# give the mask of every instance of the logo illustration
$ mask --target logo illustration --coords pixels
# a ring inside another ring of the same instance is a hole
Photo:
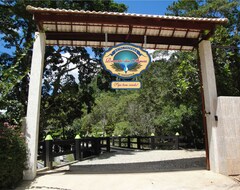
[[[147,51],[144,50],[140,47],[130,44],[120,44],[111,48],[105,52],[102,58],[102,62],[105,69],[111,73],[111,75],[120,77],[121,78],[126,79],[133,78],[139,75],[145,70],[147,69],[150,64],[151,60],[151,59]]]

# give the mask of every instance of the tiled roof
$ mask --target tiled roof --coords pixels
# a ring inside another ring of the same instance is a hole
[[[124,42],[133,43],[142,47],[152,49],[177,50],[185,50],[190,51],[197,47],[198,43],[202,40],[208,39],[214,32],[217,25],[228,23],[228,19],[224,18],[204,18],[184,17],[172,16],[152,15],[128,13],[106,12],[102,12],[78,10],[55,9],[49,8],[43,8],[27,6],[27,10],[33,14],[39,30],[46,33],[46,45],[56,45],[105,47],[113,46]]]
[[[39,7],[27,6],[27,10],[32,13],[38,12],[57,13],[68,13],[75,14],[73,13],[80,14],[85,14],[104,15],[121,16],[132,17],[151,18],[156,18],[173,20],[177,20],[194,21],[203,21],[217,23],[224,23],[228,22],[228,19],[226,18],[207,18],[189,17],[172,16],[160,15],[143,14],[129,13],[111,12],[92,11],[78,10],[57,9],[49,8],[43,8]]]

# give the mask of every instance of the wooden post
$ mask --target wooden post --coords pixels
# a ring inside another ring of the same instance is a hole
[[[86,147],[88,150],[89,146],[89,142],[88,137],[85,143],[86,143]]]
[[[94,153],[95,155],[99,155],[101,152],[100,138],[95,138],[93,139],[94,143]]]
[[[178,131],[175,135],[175,149],[178,150],[179,150],[179,135]]]
[[[113,135],[112,140],[112,146],[115,146],[115,137]]]
[[[130,136],[128,136],[127,139],[128,140],[127,143],[127,147],[130,148],[131,148],[130,143],[131,145]]]
[[[121,147],[121,136],[118,137],[119,143],[119,147]]]
[[[83,153],[81,145],[81,137],[78,135],[76,135],[75,140],[75,152],[76,158],[75,159],[79,161],[83,160]]]
[[[51,135],[47,135],[47,137],[45,139],[45,152],[46,150],[45,155],[46,156],[44,165],[50,169],[51,171],[52,167],[52,163],[53,159],[52,154],[52,146],[53,142],[52,144],[53,139],[52,139]]]
[[[137,149],[141,149],[141,143],[140,145],[141,141],[140,137],[137,137]]]
[[[107,140],[107,152],[110,152],[110,137],[107,137],[106,142]]]
[[[155,148],[155,136],[153,132],[151,135],[151,139],[150,137],[151,141],[150,144],[151,142],[151,149],[154,150]]]

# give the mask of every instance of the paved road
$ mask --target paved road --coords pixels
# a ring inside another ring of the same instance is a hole
[[[206,165],[205,151],[173,150],[136,151],[135,151],[130,151],[118,150],[103,154],[96,158],[79,162],[70,166],[70,171],[76,171],[79,173],[130,173],[153,172],[181,170],[205,169]]]
[[[131,190],[240,190],[240,185],[229,177],[214,173],[206,170],[201,166],[197,167],[200,162],[194,162],[198,159],[201,160],[205,153],[201,151],[150,151],[146,152],[137,152],[119,153],[113,152],[102,156],[97,159],[92,159],[92,161],[85,161],[70,169],[68,166],[40,174],[34,181],[22,183],[16,190],[34,189],[39,190],[80,190]],[[158,164],[170,164],[171,167],[165,167],[162,171],[160,166],[157,171],[151,168],[150,169],[142,166],[147,163]],[[121,170],[121,167],[116,167],[114,172],[105,168],[108,168],[107,163],[113,166],[120,165],[127,166],[126,168],[134,166],[131,171],[125,170]],[[183,167],[173,169],[171,165],[172,161],[176,163],[180,161]],[[189,165],[184,164],[186,160],[190,162],[189,158],[195,160]],[[99,170],[92,170],[96,167]],[[145,171],[140,168],[147,169]],[[182,164],[181,160],[185,161]]]

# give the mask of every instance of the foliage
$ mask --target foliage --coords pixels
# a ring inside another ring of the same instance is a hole
[[[238,80],[240,77],[240,16],[240,1],[236,0],[225,0],[203,1],[196,0],[196,1],[179,0],[172,5],[168,7],[168,14],[173,15],[182,16],[205,17],[223,17],[228,18],[229,21],[227,25],[223,26],[219,26],[216,28],[215,35],[211,38],[214,63],[217,82],[218,96],[228,95],[240,95],[240,80]]]
[[[117,92],[102,92],[96,97],[95,101],[95,105],[90,113],[83,111],[85,113],[79,121],[78,119],[74,121],[74,127],[76,126],[75,124],[78,123],[79,130],[81,130],[83,135],[86,133],[94,135],[94,134],[101,133],[109,135],[120,135],[124,134],[135,135],[145,134],[150,133],[147,131],[149,127],[146,127],[147,121],[146,121],[142,110],[137,103],[139,95],[137,92],[128,92],[121,91]],[[123,124],[125,126],[119,126]],[[123,131],[119,130],[122,129]]]
[[[103,92],[99,94],[95,101],[95,105],[90,113],[85,115],[80,121],[81,128],[87,128],[96,131],[101,131],[109,135],[149,135],[154,132],[158,135],[171,135],[179,132],[183,135],[190,136],[192,139],[192,133],[190,133],[186,130],[194,126],[196,128],[198,136],[202,137],[199,123],[199,114],[195,115],[201,108],[200,89],[197,65],[193,60],[195,58],[189,57],[180,58],[186,54],[180,55],[176,53],[171,55],[169,60],[163,59],[158,62],[154,62],[146,73],[142,75],[141,80],[144,86],[140,91],[120,91],[104,93]],[[181,63],[179,63],[179,59],[188,60]],[[190,124],[191,120],[196,121]]]
[[[21,180],[22,180],[23,170],[25,169],[26,153],[26,149],[24,139],[22,135],[19,127],[14,125],[10,125],[7,123],[0,123],[0,172],[0,188],[11,188],[15,187],[17,183]]]
[[[62,0],[57,1],[49,0],[40,1],[30,0],[14,0],[10,1],[0,0],[0,11],[1,23],[0,27],[1,39],[4,43],[4,47],[9,50],[0,54],[0,104],[0,109],[7,110],[7,115],[15,115],[16,122],[20,122],[20,118],[26,115],[27,100],[28,94],[29,73],[30,69],[32,52],[32,46],[34,39],[34,34],[36,27],[31,14],[26,11],[26,6],[29,5],[40,7],[81,10],[109,11],[120,12],[126,11],[126,6],[120,3],[116,3],[111,0],[98,0],[84,1]],[[83,104],[87,104],[89,111],[93,103],[93,89],[89,85],[98,72],[101,75],[102,69],[98,60],[91,58],[85,48],[73,47],[46,47],[44,75],[43,81],[41,114],[40,123],[40,139],[42,139],[46,132],[55,131],[57,136],[61,133],[63,138],[67,137],[68,130],[63,127],[73,123],[74,118],[81,117],[81,111]],[[98,80],[99,86],[103,89],[109,89],[104,80]],[[17,102],[18,109],[9,109],[11,102]],[[100,49],[93,49],[97,56],[103,51]],[[73,77],[73,71],[78,72],[77,77]],[[71,131],[69,137],[72,136]]]
[[[22,116],[24,112],[24,107],[21,102],[20,102],[17,100],[8,100],[4,101],[0,101],[0,103],[2,107],[6,107],[6,113],[1,115],[0,116],[0,121],[1,119],[18,125],[21,124],[22,119],[21,115]]]
[[[127,121],[124,121],[116,123],[115,128],[113,134],[114,136],[116,133],[117,137],[118,135],[123,136],[127,136],[132,134],[133,133],[132,129],[133,131],[133,128],[131,124]]]

